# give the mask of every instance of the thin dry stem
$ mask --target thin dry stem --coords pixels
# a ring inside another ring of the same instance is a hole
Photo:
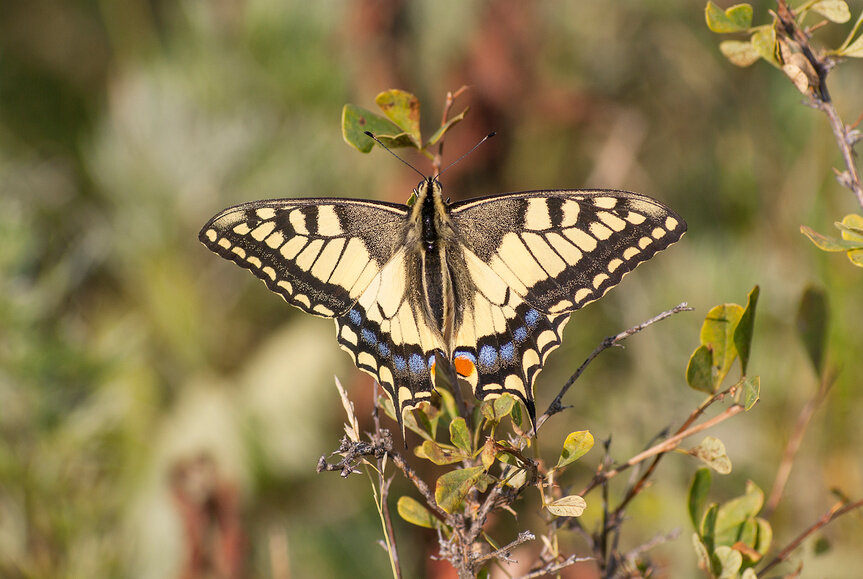
[[[809,423],[814,413],[821,405],[829,392],[836,376],[825,375],[822,379],[818,390],[810,400],[803,406],[797,420],[792,434],[787,443],[768,499],[764,511],[764,517],[769,518],[779,504],[792,469],[793,463],[806,432]]]
[[[566,409],[561,403],[564,396],[590,363],[603,351],[618,344],[625,339],[641,331],[650,325],[660,321],[680,312],[693,310],[685,301],[672,308],[655,316],[614,336],[606,337],[584,361],[564,385],[561,390],[543,414],[538,418],[535,430],[527,434],[532,437],[544,423],[553,415]]]
[[[798,548],[805,539],[837,518],[847,513],[857,509],[863,507],[863,499],[852,503],[839,502],[835,504],[816,522],[801,533],[793,540],[775,557],[763,568],[757,572],[759,576],[764,576],[767,571],[786,560],[791,553]]]
[[[745,410],[743,406],[735,404],[708,421],[692,427],[688,426],[706,409],[707,405],[703,405],[694,411],[680,429],[671,437],[634,456],[621,465],[609,470],[598,472],[590,483],[579,494],[583,496],[598,485],[604,482],[637,464],[653,456],[659,457],[678,446],[682,440],[690,436],[722,422]],[[712,402],[720,399],[730,391],[730,389],[711,397],[708,402]],[[647,479],[652,472],[654,464],[641,476],[640,483]],[[634,489],[639,486],[637,482]]]

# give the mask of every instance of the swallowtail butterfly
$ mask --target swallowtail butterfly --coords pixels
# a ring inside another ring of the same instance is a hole
[[[432,177],[419,182],[412,206],[378,201],[329,198],[255,201],[228,208],[210,219],[198,236],[210,250],[250,271],[293,306],[311,314],[335,319],[338,344],[351,355],[357,367],[373,376],[391,398],[403,430],[403,413],[432,398],[437,353],[459,376],[470,383],[479,400],[510,393],[522,401],[535,424],[534,383],[550,352],[561,344],[561,333],[572,312],[599,298],[639,264],[681,238],[687,228],[684,220],[668,207],[644,195],[616,190],[554,190],[521,192],[477,198],[450,204],[443,199],[440,183]]]

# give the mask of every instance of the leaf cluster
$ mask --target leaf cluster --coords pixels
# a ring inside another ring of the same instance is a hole
[[[712,577],[754,579],[756,575],[753,568],[767,553],[771,545],[773,533],[768,521],[758,516],[764,504],[764,493],[751,481],[747,482],[745,494],[722,503],[707,503],[707,495],[710,489],[712,478],[710,470],[703,467],[697,471],[691,484],[688,497],[688,508],[691,522],[695,530],[693,542],[699,561],[699,566]]]

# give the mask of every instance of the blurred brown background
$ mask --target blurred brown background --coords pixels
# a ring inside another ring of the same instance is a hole
[[[151,0],[33,0],[4,4],[0,21],[0,577],[382,577],[390,573],[367,478],[314,473],[316,459],[336,448],[343,418],[332,375],[345,382],[367,421],[372,385],[337,347],[331,322],[301,315],[241,270],[209,253],[195,238],[208,217],[228,205],[267,197],[336,195],[405,201],[418,177],[378,149],[366,157],[342,143],[340,109],[348,101],[371,108],[378,91],[401,87],[421,97],[426,135],[436,129],[446,91],[472,86],[458,104],[472,110],[447,141],[446,158],[451,161],[492,129],[499,135],[444,176],[444,188],[455,199],[514,190],[595,186],[635,190],[666,201],[689,221],[689,235],[576,316],[536,386],[541,410],[598,341],[685,300],[697,309],[653,327],[597,360],[566,398],[571,408],[543,429],[542,450],[552,461],[567,431],[589,429],[599,440],[613,434],[612,455],[624,461],[667,425],[678,425],[703,398],[685,385],[684,371],[707,309],[720,302],[743,302],[754,284],[762,287],[750,373],[762,376],[761,404],[710,433],[724,440],[735,467],[731,476],[715,476],[713,497],[722,500],[741,494],[748,478],[768,492],[795,419],[818,385],[793,328],[797,302],[809,283],[826,289],[832,313],[828,359],[840,372],[834,390],[814,418],[773,521],[776,545],[783,545],[832,505],[832,486],[858,499],[863,493],[860,453],[863,277],[842,255],[820,253],[799,232],[800,223],[830,233],[833,221],[859,208],[832,176],[841,161],[825,118],[800,104],[801,97],[781,74],[762,63],[740,70],[725,62],[705,25],[701,1],[556,2],[407,1]],[[666,458],[652,488],[633,502],[621,537],[622,551],[679,527],[681,536],[651,552],[670,577],[696,574],[684,495],[697,463],[684,455]],[[810,540],[798,554],[816,576],[855,577],[861,519],[852,514],[822,532],[834,548],[816,557]],[[434,533],[395,521],[406,576],[447,576],[445,566],[427,562],[437,549]],[[848,123],[863,111],[861,62],[848,62],[830,77],[831,93]],[[597,447],[562,482],[581,489],[601,456]],[[538,529],[536,496],[525,497],[517,527]],[[835,47],[851,24],[822,29],[816,38]],[[496,536],[503,542],[515,536],[516,523],[500,519]],[[591,528],[602,514],[597,495],[582,519]],[[771,2],[756,2],[756,23],[766,23]],[[411,489],[396,485],[392,500]],[[863,6],[850,1],[855,19]]]

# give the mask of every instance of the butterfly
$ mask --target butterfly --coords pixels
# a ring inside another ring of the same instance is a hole
[[[391,400],[404,435],[403,413],[432,398],[438,358],[471,386],[477,399],[483,400],[509,393],[522,401],[535,427],[536,418],[533,385],[550,352],[559,346],[563,329],[572,312],[601,297],[639,264],[681,238],[687,227],[683,219],[664,204],[641,194],[615,190],[542,190],[487,196],[448,204],[437,179],[430,177],[418,183],[411,206],[379,201],[330,198],[265,200],[236,205],[217,214],[203,227],[198,237],[210,250],[250,271],[289,303],[309,314],[335,319],[338,344],[351,355],[356,366],[374,377]]]

